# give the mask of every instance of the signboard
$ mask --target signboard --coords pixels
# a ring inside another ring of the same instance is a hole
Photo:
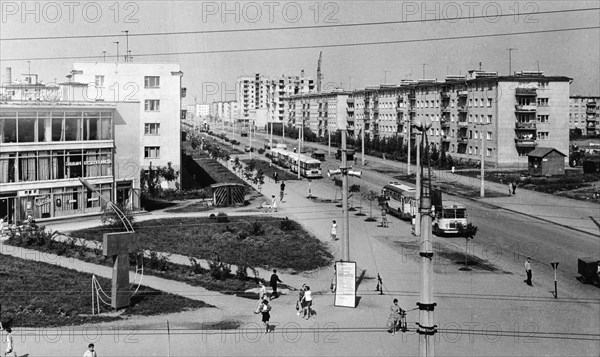
[[[336,262],[336,288],[334,306],[349,307],[356,308],[356,262]]]

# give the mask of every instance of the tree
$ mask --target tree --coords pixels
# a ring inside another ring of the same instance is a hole
[[[239,157],[236,156],[234,160],[233,168],[236,173],[240,171],[241,167],[241,163],[240,162]]]
[[[349,193],[358,193],[361,191],[360,186],[361,185],[354,184],[349,186]],[[349,211],[354,211],[355,209],[353,208],[352,201],[350,201],[350,206]],[[349,198],[350,200],[353,195],[352,195],[353,194],[349,195]]]
[[[261,188],[264,183],[264,178],[265,176],[263,171],[259,169],[256,173],[254,177],[254,182],[258,187],[259,192],[261,192]]]
[[[366,219],[366,221],[375,221],[375,220],[372,215],[372,203],[379,198],[379,194],[377,191],[371,190],[369,190],[364,193],[364,198],[369,201],[369,207],[370,211],[369,218]]]
[[[457,229],[458,227],[458,235],[464,238],[465,238],[466,242],[465,249],[465,268],[461,270],[470,270],[468,267],[468,244],[469,240],[474,239],[475,235],[477,234],[478,228],[479,227],[475,226],[471,223],[468,223],[465,227],[464,225],[459,223]]]

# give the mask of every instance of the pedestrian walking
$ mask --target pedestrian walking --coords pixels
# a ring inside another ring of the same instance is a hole
[[[330,234],[330,236],[333,241],[337,240],[337,224],[335,220],[333,220],[332,223]]]
[[[306,285],[307,284],[303,284],[300,289],[298,299],[296,303],[297,316],[300,316],[301,312],[305,311],[304,310],[304,296]]]
[[[280,201],[283,202],[285,187],[286,186],[284,181],[283,180],[280,186]]]
[[[278,183],[278,173],[276,172],[275,171],[273,175],[275,183]]]
[[[277,201],[275,195],[272,195],[271,206],[274,212],[277,212]]]
[[[262,303],[266,298],[267,300],[267,291],[265,286],[262,281],[261,281],[258,282],[259,288],[258,296],[259,294],[258,300],[258,304],[257,308],[255,312],[256,314],[260,313],[261,305],[262,307]]]
[[[313,302],[312,293],[308,285],[306,285],[304,294],[303,299],[304,302],[303,307],[304,305],[303,314],[303,318],[309,319],[312,315],[312,300]]]
[[[513,181],[512,184],[512,194],[515,195],[516,195],[517,182],[515,181]]]
[[[84,352],[83,357],[97,357],[97,355],[95,349],[95,345],[92,343],[91,342],[88,346],[88,349]]]
[[[266,299],[262,301],[260,309],[260,313],[262,314],[262,322],[264,323],[265,327],[265,334],[269,333],[269,324],[271,307],[268,300]]]
[[[388,226],[387,215],[387,211],[385,207],[385,205],[382,209],[381,213],[382,217],[382,227],[383,227],[387,228]]]
[[[393,299],[393,303],[390,307],[390,314],[388,320],[388,332],[391,332],[394,336],[399,327],[400,321],[400,314],[402,310],[399,306],[398,303],[398,299]]]
[[[512,182],[510,182],[507,184],[508,188],[508,195],[511,196],[513,188],[512,186]]]
[[[6,343],[6,350],[3,356],[7,356],[12,353],[14,357],[17,357],[17,354],[14,348],[14,341],[12,333],[12,329],[10,327],[6,327],[5,330],[7,333],[6,337],[4,342]]]
[[[272,293],[270,297],[271,300],[278,297],[278,290],[277,292],[278,285],[277,285],[279,281],[279,283],[283,283],[278,277],[276,269],[273,269],[273,273],[270,278],[270,285],[272,289]]]
[[[531,266],[530,261],[531,263],[531,258],[529,257],[528,256],[524,264],[527,277],[527,279],[523,282],[526,282],[529,286],[533,286],[532,283],[532,273]]]

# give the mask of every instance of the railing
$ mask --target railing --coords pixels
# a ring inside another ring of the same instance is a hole
[[[515,105],[515,111],[520,112],[535,112],[537,109],[537,105],[533,104],[528,104],[530,105]]]
[[[536,128],[536,123],[532,122],[516,122],[516,129],[531,129],[535,130]]]
[[[535,88],[516,88],[515,93],[515,95],[522,96],[536,96],[537,94],[537,89]]]

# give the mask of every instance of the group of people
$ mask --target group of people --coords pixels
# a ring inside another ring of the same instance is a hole
[[[304,318],[308,320],[312,315],[312,304],[313,302],[312,293],[309,286],[305,284],[303,284],[299,292],[298,300],[296,304],[297,316]]]
[[[277,199],[275,195],[272,195],[271,198],[271,202],[270,206],[266,206],[266,208],[270,208],[271,209],[275,212],[277,212],[278,204]],[[280,197],[279,202],[282,203],[283,201],[285,190],[285,186],[286,186],[284,181],[282,181],[280,187]]]

